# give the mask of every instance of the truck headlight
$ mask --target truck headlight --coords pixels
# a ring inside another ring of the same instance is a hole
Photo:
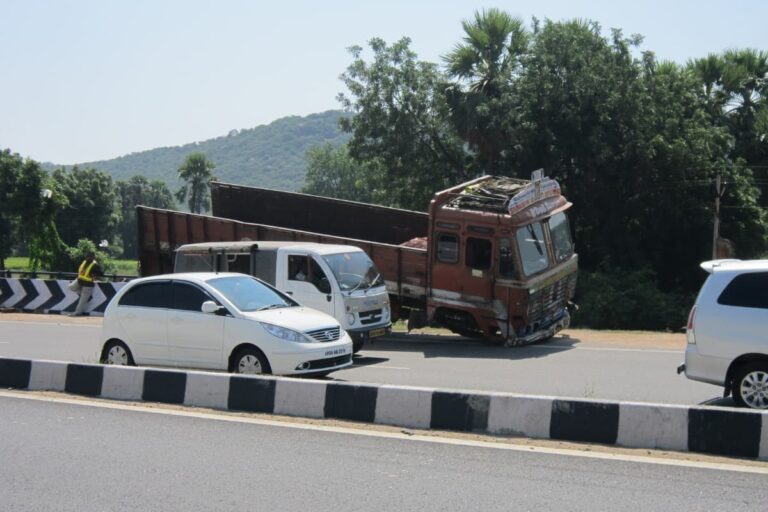
[[[286,328],[266,323],[260,322],[261,326],[272,335],[283,340],[302,343],[310,343],[311,341],[305,337],[302,333]]]

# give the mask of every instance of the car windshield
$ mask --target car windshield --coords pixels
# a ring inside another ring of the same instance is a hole
[[[226,297],[240,311],[248,312],[297,306],[297,303],[270,287],[249,276],[228,276],[210,280],[206,282]]]
[[[375,266],[366,253],[362,252],[352,252],[348,253],[333,254],[324,256],[324,259],[332,271],[342,291],[353,291],[359,289],[367,289],[384,284],[384,280]]]

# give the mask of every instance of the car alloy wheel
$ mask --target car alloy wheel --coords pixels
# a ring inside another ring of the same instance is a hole
[[[743,403],[749,407],[755,409],[768,409],[768,372],[761,369],[754,369],[744,375],[739,381],[738,392]]]

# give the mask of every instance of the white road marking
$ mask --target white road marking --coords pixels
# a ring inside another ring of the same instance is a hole
[[[346,434],[362,436],[452,445],[554,455],[578,457],[625,462],[705,469],[743,473],[764,474],[768,475],[768,465],[762,467],[700,461],[690,461],[666,458],[602,452],[590,452],[541,446],[505,444],[504,443],[400,433],[365,430],[348,427],[338,427],[243,417],[221,414],[153,408],[136,405],[129,405],[45,396],[29,395],[24,392],[0,391],[0,397],[14,398],[47,402],[63,403],[91,407],[176,416],[235,423],[239,423]]]
[[[684,354],[684,349],[677,350],[661,349],[624,348],[604,347],[563,346],[551,345],[549,346],[541,345],[532,345],[525,347],[519,347],[523,348],[545,350],[558,350],[565,351],[572,350],[595,351],[635,352],[644,353]]]
[[[409,370],[411,369],[406,367],[390,366],[384,366],[376,364],[354,364],[349,368],[372,368],[381,369],[404,370]]]

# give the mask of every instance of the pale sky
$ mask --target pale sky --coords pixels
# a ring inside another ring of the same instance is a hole
[[[461,20],[471,18],[475,10],[496,6],[528,22],[533,16],[555,20],[590,19],[601,23],[607,36],[610,28],[621,28],[626,35],[637,33],[646,36],[642,49],[654,51],[659,59],[681,62],[731,48],[755,48],[768,51],[768,2],[761,0],[697,0],[635,1],[523,0],[486,3],[452,0],[323,1],[195,0],[0,0],[0,147],[40,161],[70,164],[110,158],[163,146],[175,146],[225,135],[232,129],[252,128],[289,115],[305,115],[340,107],[335,97],[344,88],[338,78],[352,60],[345,49],[378,36],[391,43],[407,35],[420,59],[436,62],[462,38]]]

